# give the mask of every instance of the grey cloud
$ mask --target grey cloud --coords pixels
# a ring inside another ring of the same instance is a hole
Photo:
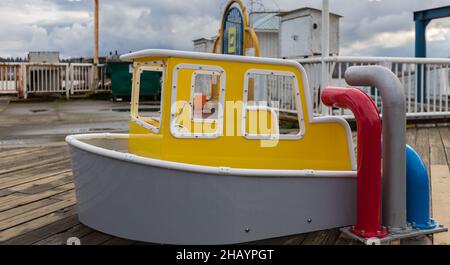
[[[102,54],[117,50],[122,53],[147,48],[164,48],[188,50],[192,49],[191,39],[215,35],[218,29],[222,9],[227,0],[101,0],[101,41],[100,45]],[[11,55],[23,55],[29,50],[60,50],[65,57],[88,56],[92,55],[92,0],[2,0],[0,11],[0,56]],[[414,42],[410,35],[414,28],[412,13],[416,10],[446,5],[450,4],[450,0],[382,0],[378,2],[371,2],[367,0],[331,0],[331,11],[343,15],[341,27],[341,48],[347,55],[400,56],[414,56]],[[436,33],[443,35],[429,43],[430,56],[450,57],[450,33],[442,29],[449,28],[450,18],[431,23],[430,28],[441,30]],[[321,0],[262,0],[266,8],[288,10],[305,6],[321,8]],[[397,38],[405,37],[406,41],[399,42],[399,46],[383,44],[386,32]]]

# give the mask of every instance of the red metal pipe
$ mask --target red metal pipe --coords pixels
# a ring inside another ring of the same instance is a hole
[[[381,238],[387,235],[387,229],[381,227],[381,136],[382,132],[381,121],[376,107],[371,98],[363,92],[355,88],[344,88],[328,87],[323,91],[322,100],[325,105],[342,108],[349,109],[354,113],[357,124],[357,139],[358,143],[357,148],[358,165],[357,172],[357,224],[352,228],[352,232],[359,236],[366,238],[376,237]]]

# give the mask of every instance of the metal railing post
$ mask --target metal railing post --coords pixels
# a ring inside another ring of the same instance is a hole
[[[327,85],[329,85],[329,72],[327,69],[328,63],[327,65],[326,59],[329,55],[329,27],[330,19],[329,4],[329,0],[322,0],[322,42],[321,71],[321,94]],[[320,103],[321,115],[325,115],[329,114],[328,109],[321,101]]]
[[[66,65],[65,83],[66,95],[66,99],[68,100],[70,99],[70,95],[72,83],[70,76],[71,78],[71,73],[69,64]]]
[[[28,98],[28,93],[27,82],[30,80],[27,80],[27,65],[26,63],[22,63],[21,65],[22,73],[22,80],[23,98],[26,99]]]

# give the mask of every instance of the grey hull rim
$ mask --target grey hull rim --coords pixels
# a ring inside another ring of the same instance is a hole
[[[71,145],[70,149],[74,175],[79,219],[84,224],[99,231],[123,238],[147,242],[167,244],[229,244],[247,242],[353,225],[356,220],[356,178],[278,177],[256,177],[206,174],[144,165],[114,158],[87,151]]]

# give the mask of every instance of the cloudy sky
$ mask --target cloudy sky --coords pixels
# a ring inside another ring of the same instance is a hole
[[[188,50],[192,49],[192,39],[216,34],[225,0],[100,0],[101,5],[100,44],[102,55],[117,49],[120,53],[147,48],[162,48]],[[92,52],[92,0],[0,0],[0,56],[25,56],[28,50],[53,50],[60,51],[63,57],[91,56]],[[450,5],[450,0],[331,0],[331,10],[344,16],[341,26],[341,55],[387,56],[414,56],[414,34],[413,11],[428,8]],[[431,23],[428,29],[428,49],[429,57],[450,57],[450,19],[440,19]],[[320,8],[321,0],[260,0],[267,10],[279,9],[288,10],[306,6]]]

